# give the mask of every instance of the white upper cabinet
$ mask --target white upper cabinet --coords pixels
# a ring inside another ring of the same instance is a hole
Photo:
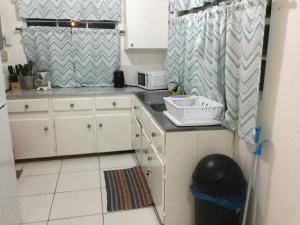
[[[126,49],[168,49],[168,31],[169,11],[168,13],[169,1],[167,0],[125,0],[125,16],[126,36],[125,45]]]

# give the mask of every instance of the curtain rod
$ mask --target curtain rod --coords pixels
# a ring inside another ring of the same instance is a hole
[[[23,32],[24,28],[25,27],[15,27],[15,31]],[[119,30],[120,34],[125,34],[126,33],[125,30],[120,30],[120,32]],[[70,28],[72,28],[71,26]]]

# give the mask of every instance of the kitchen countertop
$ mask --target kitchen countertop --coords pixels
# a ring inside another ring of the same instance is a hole
[[[81,88],[54,88],[48,91],[27,90],[23,90],[14,92],[10,91],[6,93],[7,99],[9,100],[26,99],[30,99],[56,97],[82,96],[108,95],[111,94],[130,94],[143,91],[145,92],[146,91],[142,89],[137,87],[113,88],[115,87],[85,87]]]
[[[175,125],[160,111],[156,111],[152,109],[151,104],[163,104],[164,102],[163,97],[170,96],[169,92],[165,91],[147,91],[143,89],[136,87],[115,88],[111,87],[86,87],[82,88],[55,88],[51,90],[47,91],[25,90],[15,92],[7,91],[7,99],[11,100],[32,99],[43,98],[68,97],[75,96],[91,96],[112,95],[135,94],[143,104],[152,116],[165,132],[183,132],[190,131],[213,130],[221,130],[228,129],[220,125],[214,126],[185,127],[179,127]]]

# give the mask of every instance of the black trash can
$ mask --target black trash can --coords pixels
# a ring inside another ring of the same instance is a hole
[[[246,181],[242,172],[242,171],[236,162],[232,159],[224,155],[216,154],[212,155],[209,155],[199,162],[193,174],[193,183],[191,187],[191,191],[195,198],[195,225],[240,225],[242,213],[241,212],[245,203],[246,191]]]

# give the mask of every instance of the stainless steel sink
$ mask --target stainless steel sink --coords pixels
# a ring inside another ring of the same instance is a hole
[[[155,111],[157,111],[162,112],[167,110],[165,104],[163,103],[161,104],[151,104],[150,107]]]

